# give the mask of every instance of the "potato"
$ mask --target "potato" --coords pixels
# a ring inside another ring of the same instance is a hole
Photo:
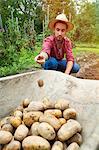
[[[79,145],[83,144],[82,143],[82,136],[78,133],[75,134],[75,135],[70,138],[67,142],[67,144],[71,144],[71,143],[75,142]]]
[[[41,122],[43,123],[40,123],[38,129],[38,133],[44,138],[48,140],[53,140],[55,138],[56,134],[54,128],[52,126],[45,122]]]
[[[55,130],[58,130],[61,126],[61,124],[59,120],[54,116],[50,114],[46,114],[48,115],[42,115],[39,119],[40,122],[46,122],[50,124]]]
[[[1,129],[0,134],[0,144],[5,144],[9,143],[12,139],[12,134],[8,131],[2,131]]]
[[[63,118],[59,118],[59,119],[61,126],[66,123],[66,120]]]
[[[50,143],[45,139],[39,136],[29,136],[25,138],[22,143],[22,148],[25,150],[50,150],[51,148]]]
[[[38,122],[34,122],[31,127],[30,131],[30,135],[39,135],[38,130],[38,128],[40,123]]]
[[[23,112],[23,108],[24,109],[22,105],[20,105],[15,109],[20,111]]]
[[[8,144],[4,146],[5,150],[21,150],[21,143],[18,141],[14,140],[12,141]]]
[[[40,79],[38,81],[38,86],[41,87],[44,85],[44,81]]]
[[[11,116],[13,117],[10,118],[10,122],[12,126],[16,128],[20,125],[22,121],[20,117]]]
[[[52,145],[52,149],[50,150],[63,150],[63,143],[59,141],[54,141],[56,142]]]
[[[8,131],[12,133],[13,133],[14,130],[12,125],[10,124],[5,124],[2,126],[2,130]]]
[[[43,113],[40,111],[30,111],[32,112],[23,113],[23,123],[24,121],[25,125],[30,126],[35,122],[37,122],[39,119],[41,115],[42,117]]]
[[[71,119],[66,122],[68,123],[66,123],[63,125],[62,125],[57,134],[59,140],[61,141],[65,141],[72,137],[72,136],[78,132],[82,131],[81,130],[81,125],[75,120]]]
[[[30,100],[27,98],[23,100],[23,104],[22,102],[24,109],[26,106],[27,108],[30,103]]]
[[[78,144],[74,142],[72,143],[68,146],[66,150],[80,150],[80,148]]]
[[[21,141],[27,136],[29,131],[27,127],[25,125],[21,124],[20,127],[19,125],[14,134],[14,138],[19,141]]]
[[[50,109],[55,108],[55,102],[54,101],[50,101],[48,98],[44,97],[42,100],[44,107],[45,111],[46,109]]]
[[[44,110],[44,106],[42,102],[40,101],[34,101],[30,102],[30,103],[27,108],[27,111],[43,111]]]
[[[0,124],[1,128],[4,124],[6,124],[10,123],[10,118],[12,117],[7,117],[3,118],[0,122]]]
[[[62,113],[61,110],[57,109],[47,109],[49,110],[45,110],[44,113],[45,114],[51,114],[58,118],[62,117]]]
[[[14,116],[16,117],[20,117],[21,119],[23,115],[21,111],[17,110],[15,111],[14,112]]]
[[[63,116],[66,120],[71,119],[75,119],[77,114],[76,110],[73,108],[69,108],[63,111]]]
[[[61,100],[57,100],[55,104],[55,108],[57,109],[64,110],[68,108],[69,108],[69,101],[68,101],[64,99],[59,99]]]

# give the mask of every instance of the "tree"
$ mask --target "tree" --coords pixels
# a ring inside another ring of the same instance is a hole
[[[7,20],[9,19],[7,18],[11,18],[11,12],[13,12],[13,16],[14,18],[18,17],[19,18],[19,22],[22,27],[24,23],[25,22],[29,22],[29,21],[34,19],[36,16],[36,10],[37,6],[41,3],[40,0],[19,0],[21,1],[17,0],[13,1],[14,0],[1,0],[0,3],[0,13],[2,17],[3,23],[3,25],[5,25]]]
[[[34,24],[35,24],[34,28],[37,34],[40,34],[43,30],[43,26],[44,14],[45,14],[43,10],[42,9],[42,5],[38,5],[40,6],[37,6],[36,10],[35,13],[36,11],[36,16],[34,20]]]
[[[66,14],[69,19],[69,15],[71,12],[71,16],[74,17],[76,12],[75,6],[73,1],[71,0],[55,0],[53,4],[53,0],[48,0],[44,1],[44,0],[43,1],[45,8],[46,12],[47,10],[47,6],[49,5],[50,19],[57,17],[55,16],[63,12],[64,13]]]
[[[79,14],[76,15],[75,23],[76,27],[75,31],[74,38],[76,41],[89,42],[95,41],[96,37],[96,33],[95,29],[96,30],[95,26],[96,22],[95,5],[95,3],[90,3],[86,1],[82,3],[81,4]]]

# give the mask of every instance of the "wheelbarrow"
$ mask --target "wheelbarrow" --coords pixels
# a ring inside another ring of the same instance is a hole
[[[6,116],[19,105],[21,100],[27,98],[31,100],[35,100],[39,101],[40,100],[46,96],[47,97],[52,101],[57,100],[60,98],[62,98],[70,101],[70,106],[76,109],[78,113],[78,117],[77,119],[80,123],[82,127],[83,144],[82,144],[80,149],[83,150],[99,150],[99,80],[93,80],[79,79],[74,77],[60,72],[54,71],[48,70],[50,71],[40,70],[42,71],[38,71],[21,74],[13,76],[5,77],[0,79],[0,118],[2,118]],[[39,80],[43,80],[44,85],[40,86],[39,87],[38,82]]]

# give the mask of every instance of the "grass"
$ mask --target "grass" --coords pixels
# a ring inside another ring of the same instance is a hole
[[[74,56],[82,55],[84,53],[88,54],[89,53],[96,53],[94,54],[99,55],[99,48],[89,48],[85,47],[87,48],[81,47],[77,47],[73,49]]]
[[[89,53],[96,53],[94,54],[99,55],[99,45],[97,44],[90,43],[92,44],[88,43],[76,43],[75,45],[77,46],[74,48],[73,49],[74,56],[82,55],[84,53],[88,54]]]
[[[81,47],[94,48],[99,48],[99,43],[77,43],[76,41],[76,45],[77,47]]]

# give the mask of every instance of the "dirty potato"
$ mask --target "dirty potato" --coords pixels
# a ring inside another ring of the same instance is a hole
[[[8,144],[4,146],[4,149],[7,150],[21,150],[21,143],[18,141],[14,140],[12,141]]]
[[[39,135],[38,131],[39,125],[41,123],[37,122],[34,122],[31,127],[30,131],[30,135]]]
[[[42,100],[44,107],[45,111],[47,109],[51,109],[55,108],[55,101],[52,101],[50,100],[46,97],[45,96]]]
[[[14,134],[14,138],[19,141],[21,141],[27,136],[29,131],[27,127],[25,125],[21,124],[20,127],[19,125]]]
[[[44,106],[42,102],[40,101],[34,101],[30,102],[30,103],[27,108],[27,111],[43,111],[44,110]]]
[[[17,110],[15,111],[14,112],[14,116],[16,117],[20,117],[21,119],[23,115],[21,111]]]
[[[45,114],[51,114],[58,118],[62,117],[62,111],[58,109],[47,109],[49,110],[45,110],[44,113]]]
[[[80,149],[79,145],[75,142],[72,143],[68,146],[66,150],[80,150]]]
[[[10,123],[10,118],[12,117],[6,117],[1,120],[0,121],[0,125],[1,127],[6,124]]]
[[[44,81],[40,79],[38,81],[38,85],[39,87],[43,87],[44,83]]]
[[[81,125],[75,120],[71,119],[67,121],[68,122],[61,126],[61,127],[58,131],[57,135],[59,140],[61,141],[65,141],[72,137],[72,136],[78,132],[82,131],[81,130]]]
[[[69,108],[63,111],[63,116],[66,120],[71,119],[76,119],[77,113],[75,109],[73,108]]]
[[[27,98],[23,100],[22,104],[25,109],[26,106],[27,108],[30,103],[30,100]]]
[[[13,133],[14,129],[12,125],[10,124],[5,124],[2,126],[2,130],[8,131],[12,133]]]
[[[39,119],[40,122],[46,122],[50,124],[55,130],[57,130],[61,127],[61,123],[60,122],[54,115],[48,114],[46,115],[42,115]]]
[[[32,150],[30,149],[37,150],[50,150],[51,148],[50,143],[45,139],[39,136],[29,136],[25,138],[22,143],[22,148],[25,150]]]
[[[63,150],[63,143],[59,141],[54,141],[56,142],[52,145],[52,149],[50,150]]]
[[[23,123],[24,121],[25,125],[30,126],[35,122],[37,122],[39,119],[41,115],[42,117],[43,113],[40,111],[30,111],[32,112],[23,113]]]
[[[0,133],[0,144],[6,144],[10,142],[11,141],[13,136],[12,135],[9,131],[5,131],[1,130]]]
[[[66,123],[66,122],[65,118],[59,118],[59,119],[61,126]]]
[[[69,108],[69,101],[64,99],[59,99],[61,100],[57,100],[55,104],[55,108],[57,109],[64,110],[68,108]]]
[[[68,144],[70,144],[74,142],[75,142],[79,145],[83,144],[82,143],[82,138],[81,134],[77,133],[68,140],[67,141]]]
[[[12,116],[10,119],[10,122],[13,127],[17,128],[22,122],[21,118],[19,117]]]
[[[54,128],[49,124],[45,122],[41,122],[43,123],[40,123],[38,129],[38,133],[44,138],[48,140],[53,140],[55,138],[56,134]]]
[[[20,105],[15,109],[20,111],[23,112],[23,108],[24,109],[22,105]]]

